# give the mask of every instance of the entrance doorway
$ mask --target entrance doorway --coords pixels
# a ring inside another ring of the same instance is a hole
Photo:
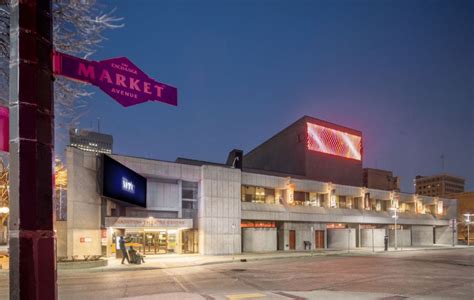
[[[198,251],[198,231],[196,230],[184,230],[186,231],[182,231],[181,242],[182,240],[182,253],[197,253]]]
[[[295,250],[296,246],[296,237],[295,230],[290,230],[289,233],[289,246],[290,250]]]
[[[144,254],[157,254],[176,253],[176,231],[166,230],[155,232],[144,232],[145,239],[144,240]]]
[[[315,248],[318,249],[324,248],[324,230],[315,230]]]

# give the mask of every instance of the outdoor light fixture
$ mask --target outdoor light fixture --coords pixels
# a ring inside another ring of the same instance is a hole
[[[0,213],[3,214],[8,214],[9,212],[9,207],[0,207]]]

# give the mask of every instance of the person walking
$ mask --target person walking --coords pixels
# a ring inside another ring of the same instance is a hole
[[[120,249],[122,252],[123,258],[121,263],[124,264],[124,263],[125,258],[130,265],[130,259],[129,261],[128,253],[126,249],[125,241],[123,237],[124,236],[121,236],[119,242]]]

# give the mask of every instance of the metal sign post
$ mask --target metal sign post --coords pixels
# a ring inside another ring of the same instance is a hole
[[[467,213],[463,215],[465,216],[465,222],[467,226],[467,245],[470,246],[470,231],[471,217],[474,216],[474,214]]]
[[[452,247],[456,246],[455,245],[455,235],[457,223],[457,220],[455,219],[450,219],[449,223],[449,227],[452,229]]]
[[[53,162],[54,106],[52,66],[52,5],[50,0],[11,1],[10,21],[10,100],[10,220],[9,224],[10,234],[9,240],[10,254],[10,299],[57,299],[56,246],[56,238],[54,230],[54,219],[52,171]]]
[[[351,229],[349,226],[348,231],[348,253],[350,253],[350,239],[351,233]]]

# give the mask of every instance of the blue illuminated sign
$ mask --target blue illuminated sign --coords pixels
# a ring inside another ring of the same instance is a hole
[[[146,178],[140,175],[129,168],[128,168],[106,155],[103,155],[103,185],[102,192],[103,196],[121,201],[126,203],[144,207],[146,207],[146,192],[147,182]]]

